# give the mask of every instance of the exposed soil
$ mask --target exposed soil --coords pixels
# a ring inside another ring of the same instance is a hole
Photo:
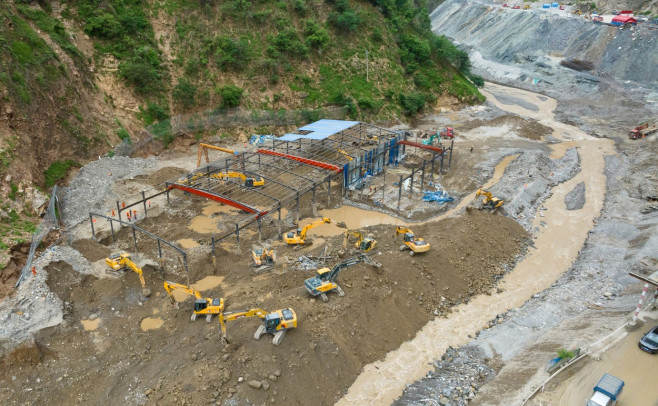
[[[0,300],[12,293],[16,283],[21,273],[21,271],[26,262],[30,246],[29,244],[21,244],[11,248],[10,253],[11,256],[9,261],[5,267],[0,272]]]
[[[506,125],[510,126],[510,131],[514,131],[518,136],[533,140],[539,140],[552,133],[553,129],[550,127],[533,120],[528,120],[518,116],[507,114],[488,120],[481,120],[477,119],[470,122],[462,127],[464,131],[473,129],[479,127],[487,126],[492,127],[500,127]]]
[[[248,267],[250,257],[221,250],[215,270],[209,254],[194,254],[190,268],[194,281],[210,273],[224,277],[220,286],[203,294],[225,297],[229,311],[257,306],[270,310],[288,306],[294,308],[300,320],[298,328],[289,332],[279,348],[272,345],[270,335],[256,342],[252,337],[259,321],[249,319],[228,324],[230,345],[222,344],[216,323],[190,322],[191,300],[182,303],[180,311],[173,309],[164,294],[159,274],[145,271],[148,287],[155,293],[140,306],[140,285],[132,272],[115,279],[79,275],[67,263],[57,262],[47,267],[49,288],[67,303],[64,325],[38,332],[37,341],[50,350],[50,355],[41,354],[38,366],[12,370],[11,375],[1,374],[0,381],[7,404],[23,403],[29,386],[30,402],[106,404],[108,398],[121,397],[129,404],[200,404],[232,398],[259,404],[273,401],[285,404],[331,404],[341,396],[366,364],[382,357],[408,339],[435,315],[447,315],[452,305],[466,301],[470,295],[491,291],[497,279],[521,252],[527,233],[516,223],[507,217],[476,211],[458,217],[414,227],[414,231],[432,244],[433,248],[426,254],[409,257],[408,252],[399,252],[393,226],[374,226],[363,230],[376,236],[379,244],[372,256],[384,266],[380,271],[363,263],[343,270],[339,282],[347,294],[343,299],[332,293],[327,304],[311,298],[303,288],[303,282],[313,272],[291,271],[281,264],[272,272],[253,277]],[[153,219],[151,226],[165,223],[172,234],[191,237],[193,232],[179,225],[187,220],[175,216]],[[75,245],[92,262],[106,254],[98,243],[82,240]],[[336,254],[342,244],[342,236],[323,237],[327,244],[317,244],[303,251],[305,255],[318,254],[327,245]],[[298,256],[300,252],[274,241],[281,262]],[[94,331],[86,331],[80,320],[101,319]],[[247,381],[266,381],[267,390],[251,388]],[[245,245],[255,242],[256,235],[246,238]],[[131,245],[127,233],[118,238]],[[165,278],[180,278],[165,270]],[[140,323],[154,328],[143,332]],[[158,328],[160,318],[165,323]]]

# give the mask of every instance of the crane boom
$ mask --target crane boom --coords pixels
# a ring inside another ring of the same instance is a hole
[[[197,168],[199,167],[201,163],[202,153],[206,154],[205,155],[206,161],[208,165],[209,163],[208,149],[211,149],[220,151],[232,154],[236,154],[236,151],[208,144],[200,143],[198,146],[198,148]]]

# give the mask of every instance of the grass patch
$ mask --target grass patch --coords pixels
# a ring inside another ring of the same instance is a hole
[[[66,175],[66,174],[71,167],[82,167],[79,163],[73,160],[67,160],[65,161],[56,161],[52,163],[46,171],[44,171],[45,182],[45,186],[49,188],[53,186]]]

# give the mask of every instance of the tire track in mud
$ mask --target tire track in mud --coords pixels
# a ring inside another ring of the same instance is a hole
[[[535,235],[535,246],[501,282],[502,293],[474,297],[469,303],[458,306],[448,318],[432,320],[421,329],[414,338],[388,354],[384,359],[365,366],[362,372],[337,405],[375,405],[390,404],[401,395],[406,385],[421,378],[432,369],[432,362],[443,354],[449,346],[457,347],[466,344],[475,333],[486,326],[488,321],[512,308],[519,307],[533,295],[547,288],[570,268],[603,206],[606,188],[604,169],[604,156],[615,153],[613,143],[609,140],[592,138],[575,127],[556,122],[553,113],[557,105],[556,100],[531,92],[498,85],[487,84],[487,91],[483,92],[494,105],[502,110],[536,120],[555,129],[553,137],[563,142],[573,142],[577,148],[580,158],[581,171],[571,179],[554,187],[551,196],[544,203],[544,217],[536,216],[532,227],[539,230]],[[586,184],[586,203],[581,209],[568,211],[563,198],[581,181]],[[522,107],[533,105],[538,109]]]

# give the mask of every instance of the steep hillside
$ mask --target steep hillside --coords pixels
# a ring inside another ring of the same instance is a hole
[[[120,151],[115,148],[123,139],[126,145],[150,133],[140,133],[141,128],[161,121],[164,131],[154,131],[167,144],[177,135],[167,120],[171,115],[173,121],[211,109],[218,114],[240,107],[241,128],[256,128],[248,119],[266,113],[283,116],[294,109],[294,124],[315,119],[329,109],[340,116],[370,120],[389,120],[413,115],[438,106],[439,102],[470,103],[483,99],[466,75],[478,82],[480,78],[470,75],[468,55],[444,38],[431,35],[426,1],[371,0],[367,1],[327,0],[256,1],[236,0],[220,2],[170,0],[73,0],[61,2],[18,0],[3,3],[0,21],[0,248],[28,241],[43,194],[33,186],[46,190],[81,165],[97,156]],[[217,128],[194,130],[197,139],[216,134]],[[222,129],[221,136],[232,136],[231,130]]]

